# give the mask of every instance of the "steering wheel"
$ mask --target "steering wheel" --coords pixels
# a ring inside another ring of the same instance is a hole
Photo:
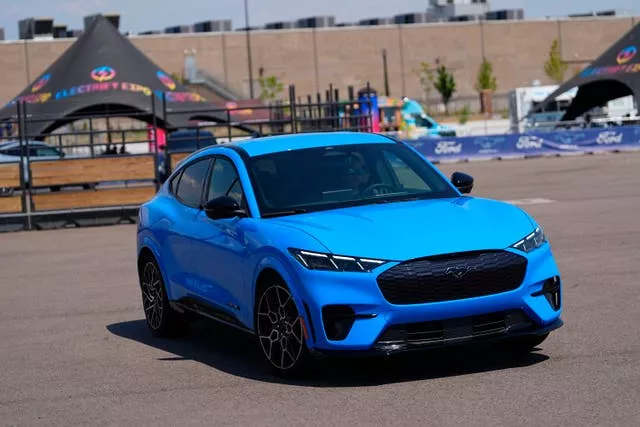
[[[377,188],[379,188],[383,191],[381,191],[376,194],[386,194],[395,192],[395,189],[391,186],[387,184],[381,183],[375,183],[377,184],[373,184],[368,187],[363,191],[363,195],[365,195],[371,192]],[[387,190],[389,191],[384,191]]]

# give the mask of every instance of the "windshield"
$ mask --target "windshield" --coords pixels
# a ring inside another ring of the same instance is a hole
[[[435,125],[433,122],[427,118],[419,114],[414,114],[414,118],[418,127],[431,128]]]
[[[248,162],[259,207],[263,216],[273,216],[318,210],[416,199],[454,197],[458,195],[451,185],[432,167],[413,151],[402,144],[357,144],[295,150],[275,153],[252,158]]]

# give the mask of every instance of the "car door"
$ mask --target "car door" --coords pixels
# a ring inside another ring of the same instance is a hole
[[[203,295],[207,302],[234,315],[244,308],[242,295],[245,291],[242,272],[244,255],[246,250],[244,227],[247,219],[237,218],[212,220],[203,210],[197,216],[197,236],[193,242],[194,257],[198,265],[201,283],[205,283],[206,294]],[[211,200],[217,197],[225,195],[235,198],[242,208],[246,208],[243,190],[235,164],[231,159],[223,156],[215,157],[208,184],[205,189],[206,195],[204,200]]]
[[[198,216],[201,210],[204,189],[211,163],[211,158],[198,159],[187,165],[176,181],[171,183],[171,189],[174,199],[172,208],[169,216],[171,220],[167,225],[163,256],[173,299],[196,296],[204,293],[203,284],[199,280],[197,260],[194,256],[193,245],[193,238],[197,236]]]

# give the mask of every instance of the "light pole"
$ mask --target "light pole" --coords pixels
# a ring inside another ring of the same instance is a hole
[[[385,96],[389,97],[390,95],[389,82],[388,75],[387,54],[387,50],[382,48],[383,75],[384,87],[385,92]]]
[[[26,38],[24,41],[25,67],[25,69],[26,85],[27,85],[31,83],[30,70],[29,71],[30,66],[29,61],[28,40]]]
[[[254,100],[253,77],[252,64],[251,43],[250,36],[249,19],[248,0],[244,0],[245,18],[245,26],[247,47],[248,67],[249,76],[249,80],[250,98]]]

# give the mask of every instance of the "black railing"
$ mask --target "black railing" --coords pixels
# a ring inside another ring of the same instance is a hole
[[[296,97],[295,87],[289,86],[287,101],[280,100],[261,105],[248,105],[231,108],[195,108],[188,110],[181,109],[172,111],[168,109],[166,99],[161,100],[162,112],[160,116],[163,123],[170,123],[175,116],[187,116],[223,117],[224,121],[202,121],[188,125],[189,128],[207,128],[215,130],[216,136],[232,140],[234,137],[265,136],[305,132],[315,132],[344,130],[348,131],[367,132],[372,129],[372,117],[370,113],[362,113],[362,111],[372,111],[368,100],[364,106],[354,98],[351,90],[349,99],[340,102],[338,89],[327,91],[325,101],[317,93],[317,99],[314,103],[310,94],[305,99]]]
[[[205,146],[258,137],[296,133],[343,131],[367,132],[372,130],[372,118],[370,105],[362,105],[355,98],[350,87],[348,100],[341,100],[337,90],[330,88],[323,97],[319,94],[296,97],[295,87],[290,86],[286,99],[265,103],[237,102],[236,106],[213,108],[174,109],[164,96],[151,96],[148,108],[143,111],[114,106],[82,114],[78,113],[64,117],[32,114],[28,104],[18,103],[15,117],[0,123],[4,132],[0,135],[0,230],[29,229],[103,222],[135,221],[141,199],[156,191],[175,165],[173,161]],[[54,130],[33,131],[47,126]]]

